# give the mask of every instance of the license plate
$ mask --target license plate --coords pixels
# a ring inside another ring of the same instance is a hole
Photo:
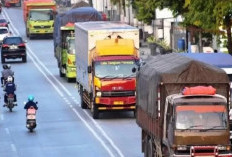
[[[10,49],[17,49],[19,47],[15,45],[12,45],[11,44]]]
[[[45,33],[45,30],[40,30],[40,33]]]
[[[112,104],[117,105],[123,105],[125,103],[122,101],[114,101],[114,103]]]

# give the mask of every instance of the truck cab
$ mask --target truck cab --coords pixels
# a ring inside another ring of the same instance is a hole
[[[28,14],[28,18],[26,22],[27,29],[26,32],[27,37],[32,38],[32,36],[42,35],[46,35],[51,36],[53,35],[54,26],[54,22],[55,14],[53,10],[51,9],[30,9]]]
[[[191,157],[193,153],[195,156],[230,156],[232,155],[230,151],[231,145],[229,140],[230,134],[229,129],[229,124],[227,103],[227,99],[220,95],[195,95],[185,96],[176,94],[168,97],[167,115],[165,120],[167,125],[167,134],[166,139],[170,145],[173,149],[172,156],[178,157],[182,156]]]
[[[74,24],[70,23],[69,23],[64,26],[61,27],[60,30],[61,44],[56,47],[56,56],[57,58],[60,75],[60,77],[65,77],[69,83],[71,80],[76,78],[76,74],[75,57],[75,37],[74,28]]]
[[[71,32],[69,36],[66,37],[65,44],[62,51],[62,61],[63,67],[61,72],[63,76],[65,76],[67,79],[69,81],[76,78],[76,74],[75,59],[75,40],[74,33]]]

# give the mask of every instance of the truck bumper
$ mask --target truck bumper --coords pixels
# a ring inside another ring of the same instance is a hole
[[[76,78],[76,67],[73,67],[67,66],[66,73],[66,77],[69,78]]]
[[[29,33],[32,35],[53,35],[53,29],[29,29]]]
[[[135,96],[131,96],[129,97],[96,97],[95,100],[95,104],[98,105],[98,109],[101,110],[135,110]]]
[[[230,153],[226,154],[218,154],[217,157],[232,157],[232,154]],[[189,155],[191,154],[187,155],[177,155],[175,153],[173,157],[196,157],[193,155]],[[206,155],[202,156],[202,155],[199,157],[215,157],[215,155]]]

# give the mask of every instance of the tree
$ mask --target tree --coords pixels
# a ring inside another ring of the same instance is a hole
[[[189,0],[189,3],[184,7],[187,7],[189,11],[183,14],[184,20],[185,18],[184,23],[187,25],[193,25],[198,27],[202,29],[203,31],[212,33],[213,34],[217,34],[221,33],[220,28],[222,28],[226,30],[227,38],[227,45],[228,51],[231,55],[232,53],[232,47],[231,30],[232,20],[231,22],[232,14],[232,0],[222,0],[224,1],[218,0],[205,0],[203,1]]]
[[[136,17],[140,20],[145,22],[149,24],[154,17],[154,10],[158,8],[160,9],[165,8],[169,8],[172,12],[174,17],[181,15],[184,20],[183,22],[187,29],[191,27],[200,32],[209,32],[213,34],[217,34],[221,32],[220,27],[226,30],[228,42],[227,43],[227,47],[230,54],[232,54],[232,41],[231,37],[232,15],[232,0],[135,0],[136,12]]]

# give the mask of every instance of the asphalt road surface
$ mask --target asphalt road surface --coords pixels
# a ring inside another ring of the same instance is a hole
[[[17,90],[18,106],[13,109],[13,112],[9,112],[7,108],[3,108],[3,92],[0,88],[1,95],[0,112],[0,157],[90,157],[140,157],[144,155],[141,152],[141,130],[136,124],[133,112],[113,112],[101,114],[99,120],[93,120],[92,116],[89,110],[83,110],[80,106],[80,100],[78,92],[75,86],[75,82],[69,83],[63,78],[59,78],[59,72],[54,55],[53,39],[37,39],[31,40],[26,38],[25,31],[22,8],[13,7],[8,9],[4,8],[0,18],[7,18],[10,22],[9,27],[13,34],[21,36],[27,41],[27,63],[21,63],[20,59],[12,60],[6,60],[11,64],[15,74],[15,82],[17,86]],[[30,134],[25,125],[25,111],[23,108],[25,102],[29,94],[33,94],[38,104],[37,120],[38,124],[34,132]]]

